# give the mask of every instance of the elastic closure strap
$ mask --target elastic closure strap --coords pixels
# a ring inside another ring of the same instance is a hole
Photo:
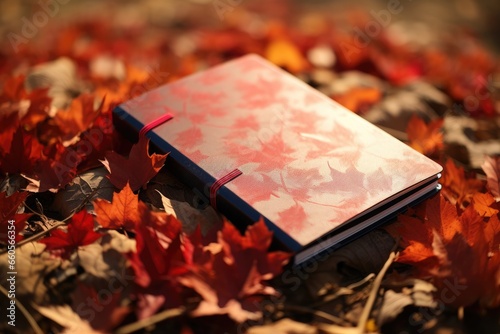
[[[140,136],[145,136],[149,131],[166,122],[173,118],[173,115],[169,113],[167,113],[147,124],[140,130],[139,135]]]
[[[222,186],[231,181],[243,173],[239,169],[235,169],[224,176],[215,181],[210,188],[210,203],[215,209],[217,208],[216,203],[216,196],[218,191]]]

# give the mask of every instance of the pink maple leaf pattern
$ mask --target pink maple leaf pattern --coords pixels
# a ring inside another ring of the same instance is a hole
[[[368,189],[371,189],[371,192],[379,192],[382,190],[392,190],[392,179],[390,175],[385,174],[385,173],[380,167],[374,172],[370,173],[367,177],[367,181]]]
[[[235,159],[237,165],[242,165],[251,162],[256,162],[260,164],[255,171],[262,172],[268,172],[277,169],[281,170],[288,164],[294,160],[292,154],[296,151],[283,140],[281,132],[273,134],[265,143],[257,139],[256,147],[250,147],[239,144],[235,144],[230,141],[227,142],[227,152],[231,158]]]
[[[283,87],[283,82],[276,80],[269,81],[262,78],[260,78],[254,82],[241,81],[236,83],[235,88],[237,90],[242,94],[242,102],[237,106],[239,107],[247,109],[264,108],[269,107],[270,103],[276,103],[278,98],[279,93]]]
[[[274,181],[271,177],[265,174],[260,173],[255,176],[243,174],[239,176],[236,183],[239,190],[247,195],[244,197],[247,199],[249,204],[255,204],[256,202],[265,201],[269,200],[272,195],[277,196],[277,193],[280,188],[279,184]]]
[[[213,93],[209,92],[193,92],[191,95],[191,103],[201,105],[217,104],[221,105],[222,101],[226,96],[227,95],[222,92]]]
[[[287,193],[291,195],[297,202],[310,200],[310,196],[306,190],[308,189],[317,182],[322,179],[322,177],[317,169],[302,170],[291,168],[287,168],[287,175],[288,185],[282,176],[284,175],[280,173],[282,185],[285,189]]]
[[[226,79],[226,75],[224,75],[221,73],[214,71],[206,71],[199,74],[199,81],[205,85],[209,85],[216,84]]]
[[[172,83],[174,84],[170,85],[170,92],[172,95],[177,97],[178,99],[186,101],[189,97],[191,93],[191,90],[187,87],[178,83]]]
[[[195,162],[199,162],[208,158],[210,156],[208,156],[204,154],[198,149],[198,150],[191,152],[188,153],[190,159]]]
[[[202,132],[199,127],[195,126],[193,126],[189,128],[179,133],[178,133],[177,137],[175,141],[176,144],[185,149],[188,149],[193,148],[203,141],[203,136]]]
[[[340,191],[352,193],[361,192],[366,190],[363,184],[364,183],[365,175],[357,170],[354,165],[350,166],[345,172],[342,172],[333,168],[328,164],[330,171],[332,181],[324,182],[317,187],[327,192]]]
[[[260,159],[260,164],[257,170],[267,172],[277,168],[281,170],[288,164],[295,159],[291,156],[294,151],[283,139],[281,132],[275,134],[266,142],[261,144],[259,152],[263,158]]]
[[[304,225],[307,221],[307,216],[303,208],[297,201],[294,205],[285,210],[278,213],[280,221],[287,226],[287,231],[299,231],[303,229]]]
[[[313,113],[309,114],[291,107],[289,107],[287,111],[288,116],[288,120],[290,124],[291,129],[300,133],[308,133],[312,131],[312,130],[317,131],[317,127],[316,125],[318,121],[321,121],[321,118],[317,114]]]

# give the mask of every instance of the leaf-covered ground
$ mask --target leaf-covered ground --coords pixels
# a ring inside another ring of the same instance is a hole
[[[488,3],[481,8],[469,1],[438,5],[427,2],[381,2],[357,7],[319,2],[314,6],[285,1],[149,1],[140,2],[5,2],[0,5],[3,38],[0,50],[0,295],[1,333],[347,333],[500,332],[500,118],[498,57],[482,41],[492,41],[487,28],[495,5]],[[398,217],[394,222],[300,268],[286,266],[291,254],[269,249],[273,237],[261,220],[249,227],[244,235],[179,182],[164,165],[167,153],[152,152],[145,137],[134,142],[114,129],[111,114],[113,107],[153,88],[250,52],[258,53],[443,165],[442,192]],[[442,15],[442,21],[415,21],[418,12]],[[458,24],[442,24],[448,18],[463,17]],[[465,27],[468,20],[475,24],[477,35]],[[14,300],[15,312],[8,310]]]

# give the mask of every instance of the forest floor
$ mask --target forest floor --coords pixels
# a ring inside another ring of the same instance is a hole
[[[54,1],[0,2],[0,32],[4,37],[0,53],[0,308],[7,311],[0,321],[1,333],[366,333],[500,333],[500,80],[497,2],[450,1],[442,4],[430,1],[359,1],[355,7],[343,2],[313,1],[309,2],[233,0],[148,1]],[[285,266],[290,254],[267,250],[273,235],[258,221],[243,235],[208,205],[202,209],[191,206],[196,195],[163,167],[165,155],[148,151],[148,141],[131,142],[114,128],[111,116],[114,106],[159,86],[250,52],[261,55],[444,166],[440,193],[376,230],[308,266],[293,268]]]

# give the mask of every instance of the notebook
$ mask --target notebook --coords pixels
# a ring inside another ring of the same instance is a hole
[[[212,204],[242,230],[247,226],[263,217],[279,244],[295,254],[294,263],[300,264],[352,240],[438,190],[441,166],[301,81],[257,55],[247,55],[157,88],[120,105],[114,111],[117,127],[128,133],[137,133],[146,125],[168,113],[174,116],[169,121],[159,125],[146,134],[161,151],[170,152],[165,165],[190,187],[207,200],[216,183],[237,169],[241,174],[223,185],[217,192]]]

